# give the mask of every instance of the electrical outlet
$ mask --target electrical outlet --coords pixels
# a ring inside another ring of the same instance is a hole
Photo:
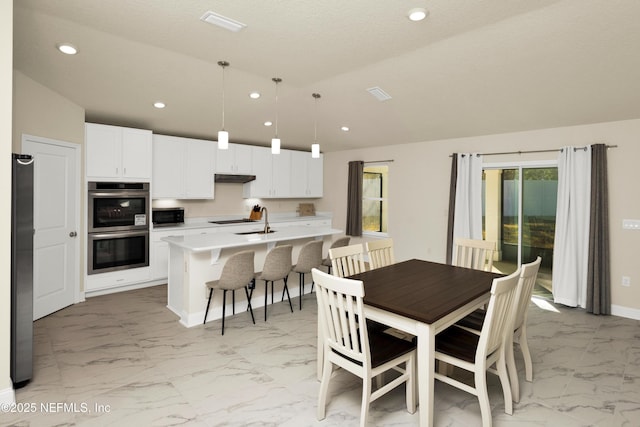
[[[622,279],[622,286],[629,287],[630,287],[631,283],[631,280],[629,276],[623,276]]]

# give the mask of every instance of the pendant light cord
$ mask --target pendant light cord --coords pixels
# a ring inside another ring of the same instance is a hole
[[[226,130],[225,129],[225,68],[230,64],[226,61],[220,61],[219,60],[218,65],[222,67],[222,131]]]
[[[275,127],[275,137],[277,140],[278,136],[278,85],[282,80],[276,77],[272,79],[275,83],[275,100],[276,108]]]

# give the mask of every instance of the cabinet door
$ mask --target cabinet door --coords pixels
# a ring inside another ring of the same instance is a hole
[[[307,161],[307,190],[306,197],[317,197],[315,198],[323,197],[323,155],[321,154],[319,158],[312,158],[309,154]]]
[[[229,148],[225,150],[221,150],[217,149],[217,143],[216,146],[215,173],[224,174],[230,174],[235,173],[235,152],[233,144],[229,144]]]
[[[214,199],[214,189],[213,185],[214,175],[213,165],[214,155],[214,144],[208,141],[192,140],[188,140],[185,145],[186,151],[185,174],[185,189],[187,198],[210,199]]]
[[[251,198],[265,198],[272,197],[271,191],[272,187],[272,164],[271,159],[272,155],[269,148],[263,147],[253,147],[252,153],[253,169],[253,174],[257,177],[254,181],[244,184],[244,196]]]
[[[131,179],[150,180],[152,173],[152,135],[151,131],[138,129],[126,128],[122,128],[122,172],[121,174],[123,178]]]
[[[252,153],[253,147],[248,145],[235,144],[235,155],[236,173],[243,174],[253,174],[253,170]]]
[[[283,198],[291,197],[291,151],[287,150],[281,150],[280,154],[275,155],[271,155],[272,165],[272,174],[271,197]]]
[[[308,187],[307,182],[307,157],[311,157],[308,152],[296,151],[291,151],[291,172],[290,176],[291,186],[291,197],[306,197]]]
[[[152,198],[180,198],[184,196],[184,148],[179,138],[161,135],[153,135],[153,149]]]
[[[88,178],[118,178],[121,174],[121,128],[111,126],[88,123],[85,126],[86,160],[86,174]]]
[[[153,255],[151,259],[151,280],[159,280],[168,278],[168,243],[163,241],[153,242],[152,247],[152,251]]]

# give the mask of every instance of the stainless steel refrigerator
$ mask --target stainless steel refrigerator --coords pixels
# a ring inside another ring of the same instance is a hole
[[[29,155],[12,154],[12,182],[11,241],[11,357],[10,361],[11,377],[15,386],[23,385],[32,378],[33,364],[33,244],[34,235],[33,218],[34,159]]]

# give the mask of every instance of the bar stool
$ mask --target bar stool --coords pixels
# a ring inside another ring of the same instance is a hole
[[[348,245],[350,241],[350,237],[349,236],[345,236],[340,238],[336,240],[331,244],[330,249],[346,246]],[[331,270],[332,266],[331,264],[331,260],[328,255],[328,257],[323,260],[322,265],[327,267],[327,270],[328,274],[331,274]],[[313,282],[312,284],[312,292],[313,290]]]
[[[248,310],[250,311],[253,323],[255,324],[255,320],[252,309],[249,287],[255,285],[254,276],[254,251],[243,251],[235,254],[228,258],[222,270],[220,279],[206,282],[206,285],[209,290],[209,297],[205,313],[203,324],[207,323],[206,322],[212,296],[214,290],[223,290],[222,335],[224,335],[225,312],[226,306],[226,295],[227,291],[232,291],[232,308],[234,316],[235,314],[235,289],[244,288],[248,303]]]
[[[322,250],[323,240],[316,240],[307,243],[301,248],[296,265],[293,266],[292,271],[299,273],[300,293],[300,299],[299,306],[301,311],[302,305],[302,297],[304,293],[304,280],[305,274],[310,274],[312,269],[319,267],[322,263]],[[312,282],[312,290],[313,288],[313,280]]]
[[[271,302],[273,305],[273,292],[274,282],[278,280],[283,280],[284,284],[282,301],[283,300],[285,291],[288,297],[291,313],[293,310],[287,285],[288,276],[292,268],[292,245],[275,246],[266,256],[262,272],[258,273],[256,279],[265,281],[265,322],[267,318],[267,291],[269,282],[271,282]]]

